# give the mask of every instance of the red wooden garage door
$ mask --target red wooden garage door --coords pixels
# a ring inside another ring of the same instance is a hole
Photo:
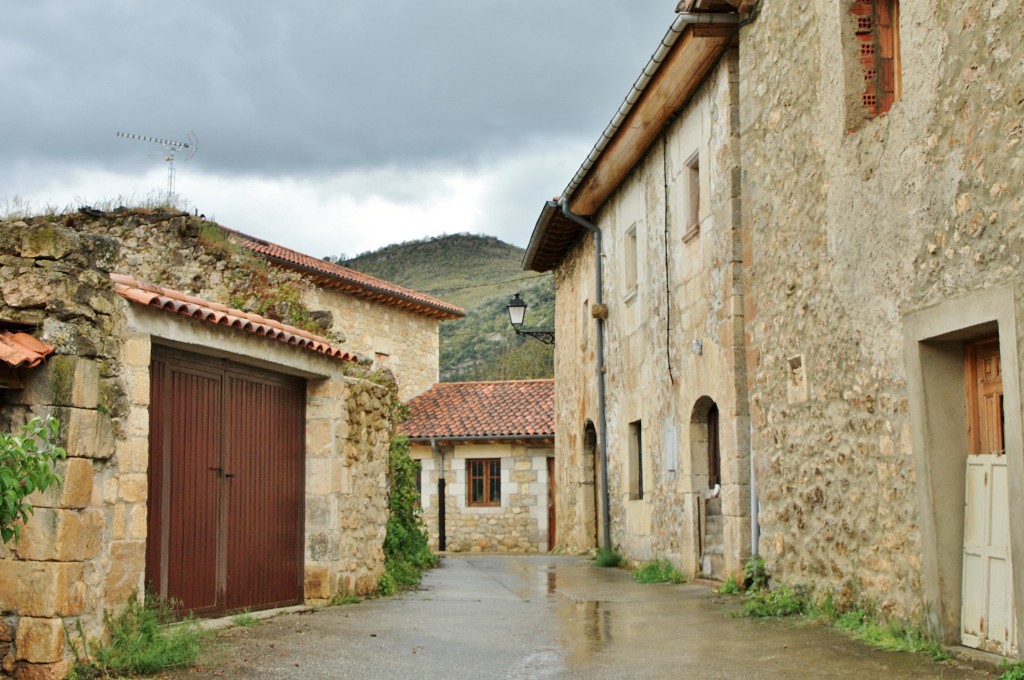
[[[153,592],[176,601],[176,610],[210,616],[244,608],[265,608],[300,603],[302,596],[302,573],[304,470],[304,382],[296,379],[221,360],[154,347],[151,371],[149,518],[147,549],[147,583]]]

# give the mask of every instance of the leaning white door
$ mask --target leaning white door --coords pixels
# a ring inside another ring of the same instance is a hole
[[[1009,518],[1006,456],[1001,452],[968,456],[967,465],[963,563],[961,640],[965,645],[1006,656],[1017,656],[1012,576],[1009,541]]]

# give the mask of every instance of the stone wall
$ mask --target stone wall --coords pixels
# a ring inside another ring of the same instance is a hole
[[[306,441],[305,598],[319,603],[341,593],[372,593],[384,568],[382,546],[387,516],[385,489],[394,385],[378,385],[352,375],[352,365],[264,338],[132,305],[115,294],[108,272],[119,270],[142,278],[158,260],[147,249],[165,246],[160,238],[182,225],[165,219],[146,223],[150,234],[136,257],[121,239],[74,229],[84,216],[0,224],[0,319],[38,326],[41,339],[56,346],[56,353],[35,369],[22,369],[27,387],[0,393],[0,427],[10,430],[35,415],[55,414],[61,422],[61,439],[69,457],[60,467],[65,484],[31,499],[37,510],[23,530],[21,541],[0,547],[0,646],[3,672],[60,678],[67,667],[68,631],[76,631],[79,621],[87,638],[102,637],[104,612],[118,611],[131,596],[143,592],[147,531],[150,377],[150,356],[154,342],[168,343],[307,378]],[[226,271],[221,260],[197,258],[207,269],[189,267],[190,250],[165,251],[166,260],[182,259],[181,277]],[[210,292],[200,281],[193,290]]]
[[[434,318],[331,290],[310,288],[303,297],[311,308],[329,311],[334,321],[331,330],[344,340],[344,347],[374,361],[375,366],[389,370],[398,378],[400,400],[406,401],[422,393],[439,381],[439,321]]]
[[[884,613],[909,618],[939,603],[925,603],[922,588],[923,535],[919,486],[930,474],[915,463],[903,334],[904,320],[921,309],[1002,283],[1019,281],[1022,253],[1022,102],[1024,98],[1024,7],[1013,2],[899,3],[903,94],[887,114],[852,125],[858,100],[849,96],[852,65],[850,3],[771,1],[741,34],[740,88],[749,368],[757,484],[761,501],[761,551],[778,580],[805,584],[847,602],[860,597],[876,601]]]
[[[289,309],[303,303],[321,327],[317,332],[332,338],[341,346],[373,362],[376,367],[389,369],[398,379],[401,399],[406,400],[426,390],[438,381],[439,361],[438,319],[315,285],[293,270],[265,265],[260,257],[231,243],[217,225],[187,214],[126,211],[94,215],[78,213],[62,219],[79,231],[111,236],[120,246],[116,268],[119,273],[130,272],[136,278],[288,322]],[[280,301],[269,310],[260,307],[269,290]],[[257,275],[252,275],[254,261]]]
[[[546,552],[548,548],[548,495],[547,458],[554,455],[550,446],[511,444],[443,444],[445,455],[446,503],[445,507],[446,549],[452,552],[480,552],[527,553]],[[501,507],[475,507],[467,505],[466,461],[472,458],[501,458]],[[421,487],[423,515],[431,548],[437,551],[439,535],[437,482],[439,469],[438,457],[432,454],[430,446],[412,444],[409,454],[422,464]]]
[[[83,618],[90,632],[97,631],[94,614],[105,590],[124,599],[125,575],[144,560],[146,447],[115,456],[117,445],[129,428],[126,389],[118,359],[122,341],[116,334],[119,306],[106,273],[116,258],[116,243],[101,236],[81,235],[48,223],[35,226],[17,223],[0,225],[0,318],[41,326],[43,339],[58,348],[45,365],[29,373],[25,390],[5,391],[0,402],[0,427],[11,430],[33,417],[52,413],[61,420],[61,437],[69,458],[58,467],[65,480],[61,487],[29,498],[37,509],[17,542],[0,548],[0,647],[8,645],[2,664],[4,673],[34,674],[38,677],[62,677],[66,670],[64,622]],[[142,585],[139,568],[127,589]]]
[[[738,59],[731,51],[594,217],[603,235],[604,301],[608,308],[605,342],[608,455],[612,543],[632,560],[667,558],[690,575],[700,571],[698,524],[702,492],[707,486],[706,436],[699,435],[700,404],[716,403],[720,410],[725,554],[717,575],[738,570],[749,552],[749,484],[744,362],[739,205],[739,148],[736,133]],[[573,248],[556,271],[556,390],[556,428],[560,477],[559,507],[582,523],[560,535],[568,549],[593,547],[592,472],[583,432],[589,420],[599,429],[596,395],[596,323],[589,312],[593,301],[593,247],[589,235]],[[629,424],[640,423],[643,455],[644,498],[630,498]],[[699,200],[688,192],[693,168],[699,168]],[[630,279],[630,238],[636,241],[635,285]],[[697,224],[690,221],[692,203],[699,203]]]

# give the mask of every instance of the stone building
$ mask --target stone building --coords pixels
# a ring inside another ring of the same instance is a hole
[[[746,395],[739,193],[738,96],[735,14],[682,14],[672,26],[605,133],[557,202],[546,203],[537,222],[524,261],[525,269],[556,272],[556,449],[560,547],[577,552],[608,541],[631,560],[668,559],[685,572],[723,577],[741,568],[750,550],[749,430]]]
[[[3,672],[35,677],[62,677],[79,622],[86,637],[102,636],[104,616],[147,588],[178,601],[178,608],[207,616],[239,609],[325,601],[338,594],[373,592],[383,570],[387,460],[397,388],[391,376],[343,345],[330,309],[310,308],[302,301],[330,296],[292,269],[268,267],[215,226],[187,215],[132,211],[105,214],[84,210],[75,214],[0,224],[0,363],[0,426],[9,431],[36,415],[57,415],[68,460],[60,466],[65,484],[31,500],[37,509],[17,542],[0,547],[0,656]],[[316,334],[293,323],[324,328]]]
[[[527,268],[556,271],[558,317],[556,446],[565,547],[586,549],[600,532],[599,454],[606,435],[610,541],[633,559],[668,556],[690,571],[707,570],[699,544],[703,481],[700,404],[705,394],[718,405],[727,573],[736,568],[747,537],[739,498],[752,489],[751,549],[763,556],[773,577],[843,606],[871,603],[883,616],[923,623],[942,640],[1018,656],[1024,574],[1024,527],[1010,519],[1024,512],[1024,466],[1021,426],[1021,259],[1024,255],[1021,139],[1024,134],[1024,8],[1017,3],[972,1],[942,6],[886,0],[714,2],[683,0],[678,19],[603,137],[558,202],[545,205],[524,261]],[[687,122],[702,106],[702,153],[686,156]],[[730,22],[733,50],[711,36],[718,22]],[[696,219],[685,218],[692,194],[698,195]]]
[[[555,545],[555,497],[552,474],[554,465],[554,383],[550,380],[442,383],[408,402],[409,418],[399,428],[410,440],[410,455],[421,463],[420,488],[424,518],[432,548],[458,552],[493,552],[526,553],[545,552]]]
[[[870,600],[891,616],[926,622],[944,640],[1016,656],[1024,607],[1024,552],[1024,525],[1010,519],[1024,515],[1024,465],[1021,431],[1022,308],[1024,77],[1024,6],[1017,2],[902,3],[897,0],[845,0],[835,3],[766,0],[740,35],[740,117],[748,368],[756,484],[760,501],[761,551],[777,578],[833,594],[838,601]]]

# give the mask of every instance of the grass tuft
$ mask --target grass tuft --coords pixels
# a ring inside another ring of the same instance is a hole
[[[654,560],[642,564],[633,571],[632,577],[635,582],[642,583],[670,583],[677,584],[685,582],[685,578],[682,573],[666,560]]]
[[[242,627],[258,627],[262,622],[250,613],[246,611],[231,617],[231,621],[234,625]]]
[[[82,640],[83,658],[78,658],[68,678],[77,680],[151,674],[168,669],[192,665],[200,653],[201,643],[208,635],[191,617],[177,624],[170,602],[148,595],[143,601],[133,596],[118,615],[106,614],[104,618],[110,635],[110,643],[97,645],[90,653],[90,645]]]
[[[998,680],[1024,680],[1024,660],[1011,663],[1005,663],[1000,666],[999,669],[1001,673]]]
[[[600,548],[594,560],[595,566],[605,568],[615,568],[624,565],[624,559],[622,555],[613,549],[607,548]]]

